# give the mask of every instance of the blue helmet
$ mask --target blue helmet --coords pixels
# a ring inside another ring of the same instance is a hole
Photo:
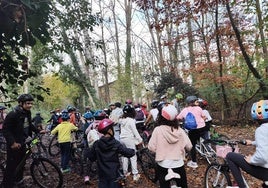
[[[84,113],[83,117],[86,119],[93,119],[94,118],[92,113],[91,112],[88,112]]]
[[[62,109],[61,116],[62,120],[66,120],[65,121],[69,119],[70,119],[69,112],[68,111],[64,109],[63,111]]]
[[[252,106],[251,111],[251,115],[254,120],[268,120],[268,100],[261,100],[257,102],[255,102]]]
[[[101,120],[105,118],[106,116],[107,118],[107,114],[103,111],[105,110],[97,110],[94,114],[95,121],[96,120]]]

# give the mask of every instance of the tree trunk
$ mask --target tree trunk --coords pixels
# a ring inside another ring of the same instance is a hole
[[[235,21],[233,18],[228,1],[226,3],[226,7],[231,24],[236,36],[239,46],[245,61],[249,69],[257,80],[258,81],[262,96],[265,98],[263,99],[268,99],[268,88],[264,81],[263,80],[262,76],[259,73],[254,67],[249,56],[246,51],[245,46],[244,48],[243,42],[241,37],[240,32],[236,25]]]
[[[216,41],[218,54],[218,58],[220,63],[220,68],[219,72],[221,79],[223,76],[223,67],[222,63],[223,63],[220,45],[219,27],[218,22],[218,4],[217,2],[215,16],[216,24],[215,22],[216,28]],[[226,117],[230,117],[231,115],[231,111],[230,106],[228,102],[227,95],[225,89],[225,87],[222,81],[221,80],[220,85],[223,100],[223,104],[224,104],[222,111],[222,120],[224,120],[226,114]],[[225,110],[226,108],[226,112]]]
[[[125,74],[124,79],[125,77],[124,83],[125,99],[130,98],[132,98],[132,90],[131,71],[131,46],[132,48],[131,41],[131,26],[132,8],[132,0],[125,0],[125,8],[126,26],[126,45],[125,64]]]

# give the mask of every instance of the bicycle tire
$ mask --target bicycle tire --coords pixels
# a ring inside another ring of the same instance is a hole
[[[5,164],[3,161],[0,165],[0,185],[3,181],[3,180],[5,169]]]
[[[157,181],[156,172],[156,164],[154,156],[148,149],[149,148],[144,148],[140,150],[137,155],[139,163],[141,164],[141,167],[146,178],[147,178],[154,183]]]
[[[50,156],[54,157],[59,155],[60,153],[60,147],[58,142],[57,135],[54,135],[51,139],[49,143],[48,151]]]
[[[63,176],[61,172],[59,167],[53,162],[46,158],[40,157],[36,159],[35,158],[30,167],[31,177],[32,175],[33,180],[39,187],[44,188],[49,188],[53,187],[58,188],[62,187],[63,183]]]
[[[5,140],[1,140],[0,143],[0,160],[6,160],[7,151],[6,146],[6,141]]]
[[[80,148],[72,148],[71,155],[71,168],[73,171],[79,175],[82,175],[83,173],[83,160],[82,149]]]
[[[231,185],[231,181],[230,176],[227,169],[227,166],[223,166],[219,164],[215,163],[214,164],[210,164],[207,168],[205,174],[205,178],[204,187],[207,188],[224,188],[228,186],[229,185]]]

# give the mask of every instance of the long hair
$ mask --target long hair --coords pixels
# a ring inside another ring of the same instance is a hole
[[[178,129],[179,125],[179,122],[176,118],[172,121],[165,119],[161,114],[161,112],[159,112],[158,115],[156,122],[157,126],[163,125],[167,125],[171,127],[171,128],[173,132],[173,128]]]

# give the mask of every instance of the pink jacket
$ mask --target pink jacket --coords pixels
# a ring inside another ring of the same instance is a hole
[[[189,151],[191,150],[192,146],[191,142],[186,133],[181,128],[175,129],[172,130],[170,126],[164,125],[162,125],[155,128],[152,134],[152,136],[150,140],[147,148],[156,154],[155,160],[157,161],[168,160],[175,160],[184,159],[185,157],[185,149]]]

